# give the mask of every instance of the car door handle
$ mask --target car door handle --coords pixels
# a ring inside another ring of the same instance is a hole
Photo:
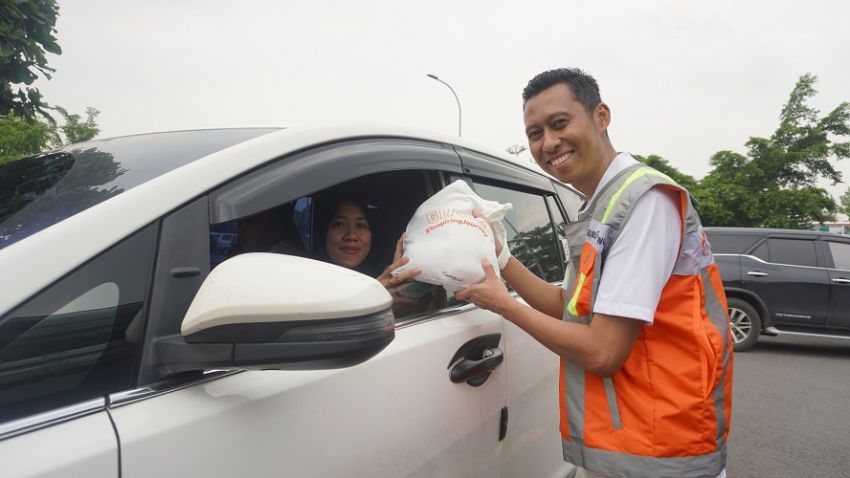
[[[747,274],[748,275],[756,277],[763,277],[768,275],[767,273],[758,271],[748,271]]]
[[[454,383],[458,383],[466,381],[469,385],[478,386],[484,383],[492,371],[502,363],[504,358],[502,350],[497,348],[483,350],[483,358],[476,360],[466,359],[460,362],[451,369],[450,380]]]
[[[850,279],[842,278],[834,278],[833,277],[832,282],[843,284],[850,284]]]
[[[449,378],[454,383],[465,382],[469,385],[476,387],[482,385],[489,377],[493,370],[504,361],[504,353],[498,346],[502,334],[489,334],[469,341],[460,347],[450,362],[448,367],[450,371]]]

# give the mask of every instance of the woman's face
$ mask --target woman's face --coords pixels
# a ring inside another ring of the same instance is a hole
[[[349,268],[354,268],[360,265],[366,258],[370,250],[372,237],[369,225],[364,212],[357,204],[350,202],[343,202],[334,214],[328,227],[326,243],[326,252],[334,264]]]

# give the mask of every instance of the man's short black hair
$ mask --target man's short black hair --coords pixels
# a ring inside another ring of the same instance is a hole
[[[594,109],[601,101],[598,85],[595,79],[590,75],[577,68],[560,68],[543,72],[537,75],[529,81],[523,92],[523,106],[532,98],[546,89],[558,83],[564,83],[569,86],[576,100],[582,104],[588,113],[592,113]]]

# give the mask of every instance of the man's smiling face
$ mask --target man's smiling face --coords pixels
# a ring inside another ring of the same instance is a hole
[[[588,196],[593,193],[611,158],[606,158],[606,130],[610,120],[610,112],[604,103],[597,104],[592,113],[588,113],[584,106],[576,100],[569,86],[564,83],[557,83],[528,100],[524,108],[524,118],[530,153],[542,169],[561,181],[572,185]]]

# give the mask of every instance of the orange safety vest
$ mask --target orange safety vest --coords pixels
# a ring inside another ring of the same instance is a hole
[[[560,379],[561,431],[565,460],[592,471],[617,477],[715,477],[725,468],[727,439],[730,425],[732,389],[732,344],[723,285],[700,222],[686,191],[665,175],[640,163],[621,171],[594,196],[575,224],[566,227],[572,257],[565,281],[567,294],[563,320],[590,324],[597,289],[607,254],[637,200],[654,186],[679,193],[679,206],[683,227],[680,251],[674,270],[664,286],[652,325],[643,326],[626,363],[611,377],[602,377],[562,358]]]

